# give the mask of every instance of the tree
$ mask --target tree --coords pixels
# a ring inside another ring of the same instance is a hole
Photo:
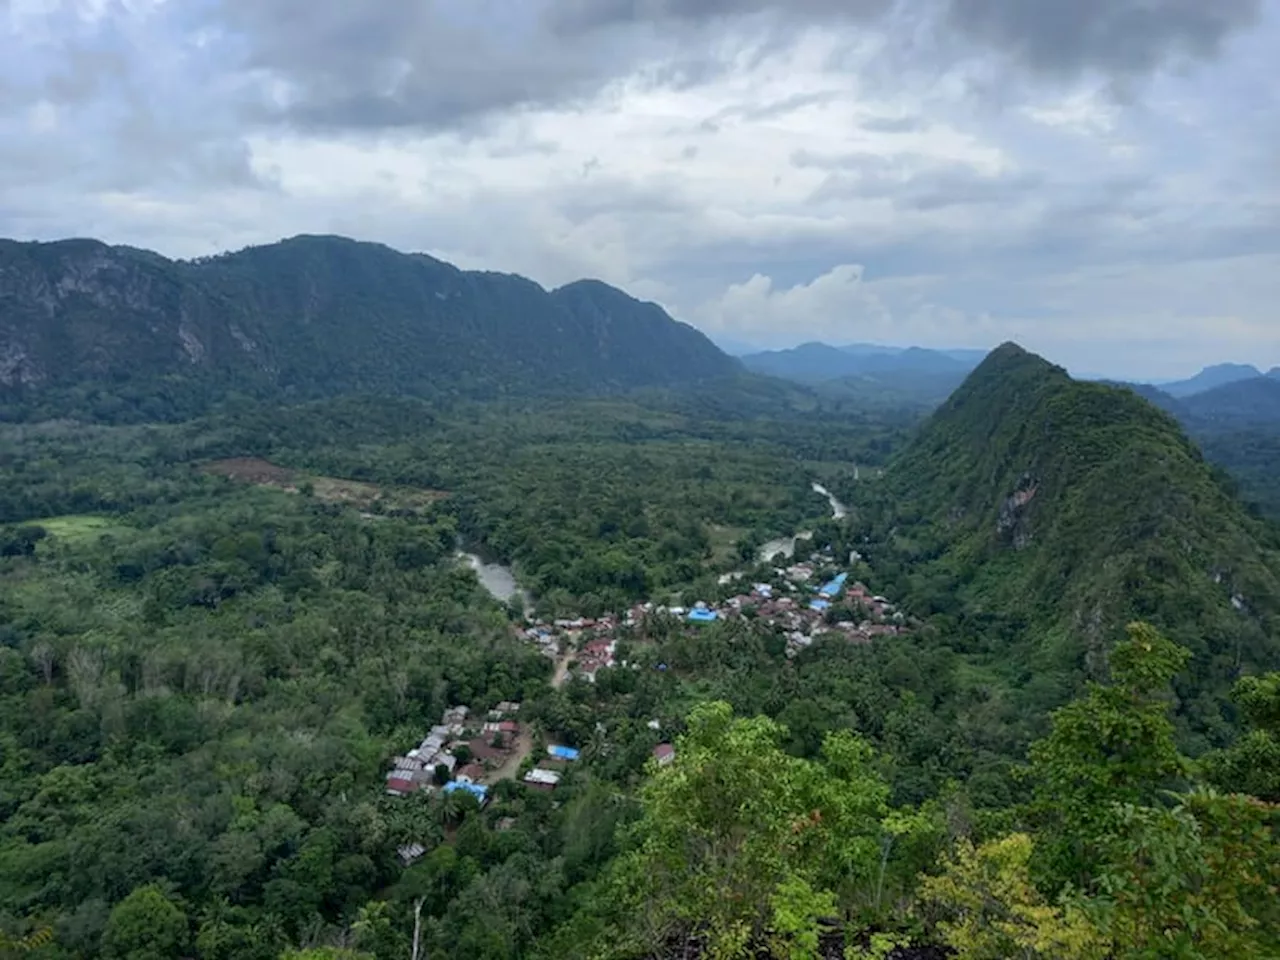
[[[942,875],[923,879],[920,890],[922,899],[941,915],[937,926],[947,943],[956,950],[960,960],[1104,960],[1108,955],[1105,940],[1078,904],[1068,903],[1056,906],[1047,902],[1032,883],[1029,868],[1034,843],[1026,834],[1015,834],[975,847],[969,840],[961,840],[952,856],[944,860]]]
[[[392,921],[390,904],[385,901],[374,900],[369,902],[360,908],[355,922],[352,926],[352,932],[357,946],[375,956],[403,956],[404,938],[396,932]]]
[[[735,719],[728,704],[717,702],[698,706],[689,718],[689,732],[678,740],[676,761],[654,775],[641,791],[643,815],[633,829],[634,849],[620,858],[609,880],[624,939],[639,949],[655,949],[669,938],[698,935],[712,956],[731,956],[767,941],[797,957],[811,955],[821,923],[836,912],[835,890],[874,882],[887,789],[870,767],[871,749],[847,732],[828,736],[820,763],[786,755],[779,745],[785,729],[767,718]]]
[[[1112,943],[1113,957],[1183,957],[1213,960],[1280,955],[1280,907],[1275,894],[1280,887],[1280,811],[1249,796],[1222,796],[1203,789],[1184,796],[1172,809],[1121,805],[1116,812],[1116,829],[1103,846],[1097,897],[1090,908]]]
[[[1211,754],[1204,759],[1202,766],[1208,780],[1222,790],[1246,793],[1273,803],[1280,803],[1280,673],[1271,673],[1261,677],[1245,677],[1236,686],[1233,695],[1251,729],[1228,749]]]
[[[188,938],[188,921],[181,908],[156,885],[147,885],[134,890],[111,911],[102,939],[102,955],[110,960],[166,960],[180,956]]]
[[[1162,637],[1152,626],[1138,623],[1130,625],[1127,640],[1116,645],[1111,654],[1112,684],[1090,684],[1085,696],[1053,713],[1050,736],[1031,747],[1032,772],[1035,779],[1035,813],[1043,825],[1044,867],[1058,887],[1068,882],[1085,888],[1094,876],[1100,845],[1110,830],[1119,804],[1146,805],[1189,772],[1189,765],[1176,748],[1167,699],[1169,683],[1187,662],[1189,652]]]

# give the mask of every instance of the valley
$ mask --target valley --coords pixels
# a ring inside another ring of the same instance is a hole
[[[1009,344],[992,353],[927,420],[748,379],[579,397],[537,396],[455,403],[393,395],[211,404],[196,417],[165,422],[21,420],[0,429],[0,930],[50,934],[49,960],[106,956],[99,945],[137,908],[165,914],[197,960],[276,959],[312,943],[376,960],[407,955],[416,927],[421,956],[640,958],[708,947],[744,921],[768,927],[776,889],[814,890],[823,908],[808,924],[829,944],[898,943],[898,958],[937,955],[977,862],[1002,858],[1040,918],[1030,937],[1071,919],[1093,956],[1139,956],[1142,941],[1107,919],[1093,863],[1104,862],[1122,891],[1145,890],[1120,842],[1151,850],[1155,837],[1111,815],[1113,801],[1203,832],[1171,858],[1164,900],[1119,908],[1136,923],[1154,910],[1182,910],[1201,857],[1222,857],[1237,829],[1253,831],[1240,876],[1216,889],[1210,910],[1257,919],[1215,939],[1203,956],[1264,955],[1274,942],[1275,782],[1267,690],[1278,667],[1279,535],[1266,519],[1248,513],[1171,417],[1125,389],[1073,382],[1053,366]],[[1144,731],[1140,753],[1106,738],[1112,724]],[[737,850],[724,859],[702,857],[687,836]],[[744,890],[742,913],[724,914],[723,886]],[[1120,786],[1084,788],[1119,762]]]

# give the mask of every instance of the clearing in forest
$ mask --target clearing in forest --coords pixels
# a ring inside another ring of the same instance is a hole
[[[206,463],[200,467],[204,472],[259,486],[268,486],[296,494],[309,483],[316,498],[326,502],[343,503],[364,507],[380,502],[389,507],[404,509],[419,509],[448,496],[447,492],[411,487],[388,487],[373,483],[309,474],[280,466],[259,458],[230,458]]]
[[[123,525],[117,518],[82,514],[60,516],[25,522],[21,525],[42,528],[51,536],[61,541],[72,543],[96,540],[100,536],[122,529]]]

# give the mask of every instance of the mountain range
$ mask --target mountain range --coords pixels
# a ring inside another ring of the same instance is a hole
[[[838,347],[811,341],[787,350],[769,351],[741,356],[741,363],[750,371],[806,385],[831,398],[846,399],[873,406],[932,407],[942,402],[963,380],[985,355],[985,351],[963,350],[948,351],[911,347],[894,347],[857,343]]]
[[[958,376],[962,378],[982,360],[987,351],[945,351],[913,347],[899,348],[865,344],[854,344],[838,347],[818,342],[809,342],[787,350],[769,351],[745,355],[741,359],[746,368],[755,372],[797,381],[813,383],[849,377],[888,377],[904,373]]]
[[[1066,691],[1078,675],[1102,676],[1108,645],[1132,619],[1149,619],[1195,651],[1195,675],[1221,693],[1242,669],[1272,668],[1280,661],[1279,560],[1262,525],[1248,515],[1172,417],[1125,389],[1074,380],[1064,371],[1010,343],[994,351],[929,419],[911,444],[891,463],[881,495],[891,505],[886,538],[910,555],[908,582],[899,586],[921,606],[968,618],[975,625],[971,643],[992,645],[993,668],[1015,670],[1025,685]],[[1197,729],[1211,730],[1214,717],[1197,716]]]
[[[507,393],[587,392],[703,381],[740,373],[741,367],[694,329],[602,282],[586,280],[549,291],[517,275],[465,271],[430,257],[333,236],[302,236],[196,261],[173,261],[152,252],[81,239],[39,244],[0,241],[0,390],[27,396],[61,388],[83,390],[85,384],[168,383],[175,390],[197,384],[208,393],[234,389],[300,399],[356,392],[480,396]]]
[[[1280,380],[1280,366],[1265,374],[1254,366],[1245,364],[1221,364],[1203,368],[1197,375],[1185,380],[1153,384],[1162,392],[1174,398],[1184,398],[1236,383],[1265,377]]]

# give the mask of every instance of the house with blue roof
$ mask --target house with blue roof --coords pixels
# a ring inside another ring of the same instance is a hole
[[[848,577],[848,573],[842,573],[820,588],[819,592],[820,596],[827,598],[833,598],[839,596],[843,589]]]
[[[452,793],[459,790],[465,791],[475,797],[478,803],[483,806],[488,797],[488,787],[483,785],[456,780],[450,782],[443,787],[443,793]]]

